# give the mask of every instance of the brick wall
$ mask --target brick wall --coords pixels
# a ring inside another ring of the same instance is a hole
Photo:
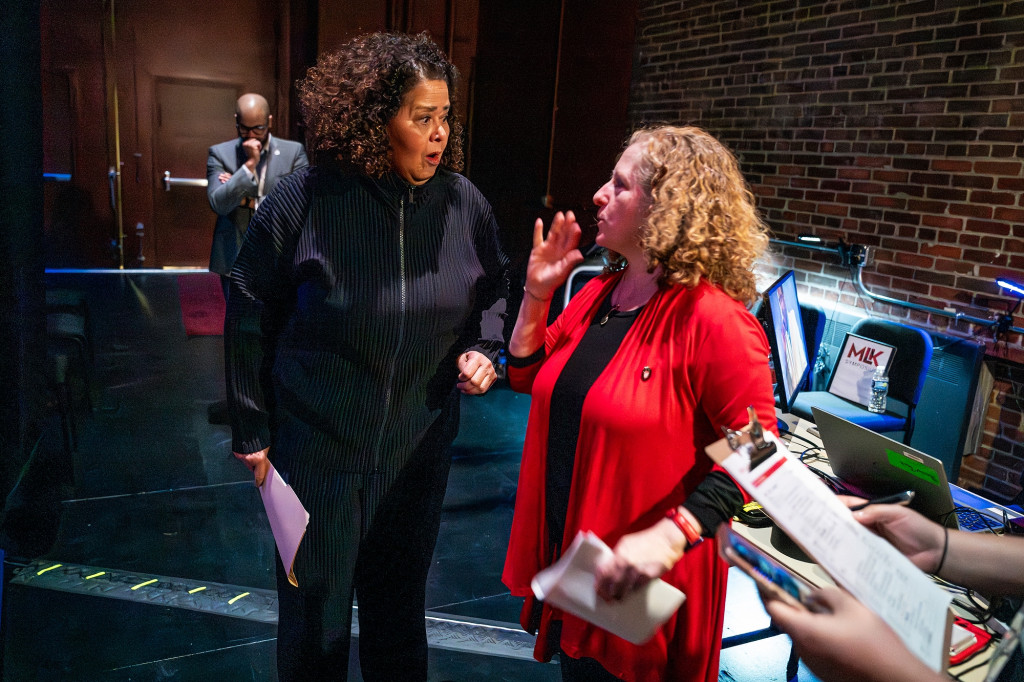
[[[951,309],[982,320],[1007,311],[1007,301],[992,280],[997,276],[1024,279],[1024,3],[939,0],[675,0],[643,0],[640,4],[630,115],[632,123],[689,123],[708,129],[734,149],[775,237],[791,241],[803,233],[870,247],[870,260],[861,272],[869,291],[930,308]],[[1020,334],[1010,332],[995,340],[988,326],[871,301],[857,295],[848,270],[827,254],[789,247],[777,248],[765,271],[796,268],[803,292],[946,333],[972,338],[989,346],[987,364],[995,377],[981,448],[964,460],[961,482],[1005,500],[1018,494],[1024,461],[1024,348]],[[1015,315],[1013,326],[1024,327],[1024,316]]]

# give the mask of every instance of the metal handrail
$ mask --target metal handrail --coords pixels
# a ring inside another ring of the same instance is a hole
[[[854,285],[860,294],[874,301],[899,306],[929,314],[939,315],[959,321],[964,321],[983,326],[1001,332],[1024,333],[1024,328],[1010,325],[1011,315],[1000,315],[995,318],[981,318],[953,310],[947,310],[901,300],[892,297],[871,292],[863,282],[862,273],[866,260],[866,247],[856,247],[856,245],[843,245],[848,247],[847,254],[854,253],[849,264]],[[805,242],[797,242],[772,238],[768,240],[773,244],[827,252],[836,254],[843,258],[844,254],[840,248]]]
[[[172,186],[208,187],[208,180],[205,178],[182,178],[172,177],[170,171],[165,171],[163,175],[163,180],[165,191],[170,191]]]
[[[862,275],[863,263],[851,267],[851,271],[855,270],[853,278],[854,285],[861,294],[875,301],[899,306],[926,313],[939,315],[959,321],[965,321],[992,329],[998,328],[1002,331],[1018,333],[1024,333],[1024,328],[1009,325],[1003,322],[1001,316],[994,318],[981,318],[958,311],[945,310],[908,301],[903,301],[892,297],[874,293],[868,290],[863,282]]]

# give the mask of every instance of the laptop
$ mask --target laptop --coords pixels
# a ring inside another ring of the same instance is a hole
[[[814,420],[833,472],[854,493],[866,499],[913,489],[915,494],[910,506],[925,516],[954,529],[975,530],[1001,529],[1004,525],[1003,512],[1011,519],[1022,515],[975,495],[984,504],[966,505],[954,501],[953,492],[945,473],[944,465],[940,460],[887,437],[812,406]],[[970,506],[981,519],[955,511],[958,506]]]

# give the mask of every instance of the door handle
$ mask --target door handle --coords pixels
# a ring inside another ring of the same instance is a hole
[[[170,171],[165,171],[163,175],[163,180],[165,191],[170,191],[173,185],[174,186],[207,187],[208,183],[207,178],[180,178],[172,177]]]

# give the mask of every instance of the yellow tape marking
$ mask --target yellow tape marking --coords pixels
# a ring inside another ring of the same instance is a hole
[[[188,594],[192,594],[208,589],[204,586],[200,587],[198,587],[188,591]]]
[[[101,571],[85,577],[84,579],[87,580],[95,578],[106,574],[106,572],[105,571]]]
[[[133,591],[145,586],[158,582],[158,579],[153,579],[146,581],[136,585],[131,588]]]
[[[249,595],[251,593],[247,592],[244,592],[235,597],[228,601],[229,606],[230,605],[234,603],[240,599]]]
[[[41,575],[51,570],[53,570],[62,566],[63,565],[58,563],[37,572],[37,576]]]

